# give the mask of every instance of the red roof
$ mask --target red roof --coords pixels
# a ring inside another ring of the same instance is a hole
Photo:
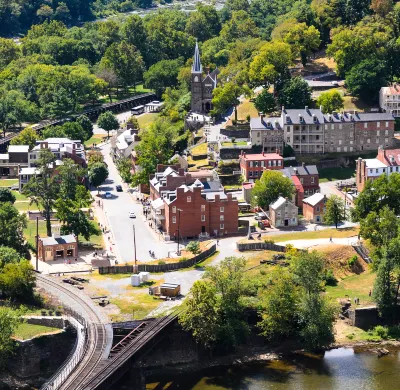
[[[244,189],[250,189],[254,187],[255,183],[243,183],[242,185]]]
[[[388,149],[383,151],[384,153],[384,159],[383,157],[381,153],[380,152],[382,151],[378,151],[378,154],[377,159],[383,163],[388,166],[400,166],[400,149]]]
[[[292,176],[291,179],[295,186],[297,191],[300,192],[304,192],[304,190],[303,186],[300,181],[300,179],[296,176]]]
[[[240,155],[240,158],[243,158],[250,161],[259,160],[259,161],[278,160],[283,160],[283,157],[276,153],[264,153],[264,156],[261,152],[260,154],[246,154]]]

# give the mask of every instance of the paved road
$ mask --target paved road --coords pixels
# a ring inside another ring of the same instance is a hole
[[[116,192],[115,186],[122,183],[116,168],[110,156],[110,145],[106,144],[101,147],[102,152],[108,165],[109,173],[109,177],[106,182],[100,188],[103,195],[105,191],[109,191],[113,194],[111,199],[102,199],[104,211],[113,235],[119,257],[124,262],[132,262],[134,258],[133,229],[133,225],[135,225],[136,235],[137,259],[141,261],[148,261],[153,260],[149,254],[149,250],[154,251],[157,258],[168,257],[168,252],[176,251],[176,244],[160,241],[158,234],[151,230],[145,221],[143,220],[141,204],[134,201],[129,193],[125,192]],[[137,216],[135,220],[128,217],[129,212],[135,212]],[[94,198],[97,199],[96,195],[98,191],[93,191]]]

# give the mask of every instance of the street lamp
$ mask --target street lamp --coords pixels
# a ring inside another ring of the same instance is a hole
[[[180,241],[180,212],[184,210],[181,209],[177,209],[178,213],[178,232],[177,249],[177,254],[179,257],[180,253],[180,249],[179,247]]]
[[[133,229],[134,245],[134,256],[135,268],[136,272],[138,271],[137,268],[137,264],[136,247],[135,230],[135,225],[133,225]]]

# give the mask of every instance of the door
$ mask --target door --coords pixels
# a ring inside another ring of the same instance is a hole
[[[204,226],[202,226],[202,233],[205,233],[206,231],[206,227]]]
[[[290,225],[289,224],[289,220],[287,219],[285,219],[284,224],[286,226]]]

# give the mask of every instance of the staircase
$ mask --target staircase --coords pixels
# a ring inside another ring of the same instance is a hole
[[[357,242],[352,244],[353,249],[358,253],[367,264],[371,264],[372,262],[372,260],[370,256],[369,257],[369,252],[361,242]]]

